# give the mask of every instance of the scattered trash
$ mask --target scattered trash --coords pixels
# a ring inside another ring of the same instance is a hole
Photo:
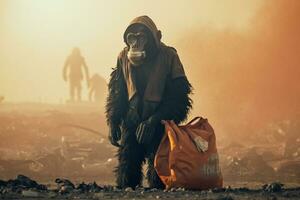
[[[284,184],[277,182],[273,182],[275,183],[267,184],[263,185],[262,188],[264,191],[269,192],[281,192],[283,189]]]
[[[74,184],[70,181],[66,179],[61,179],[57,178],[55,181],[57,184],[57,189],[59,193],[63,194],[72,192],[75,188]]]
[[[79,198],[85,196],[92,198],[94,195],[102,199],[114,197],[121,199],[125,195],[132,199],[141,197],[155,199],[157,195],[161,199],[176,197],[204,199],[208,196],[212,199],[239,199],[236,194],[254,194],[261,193],[271,198],[271,195],[299,199],[300,193],[300,188],[290,189],[289,183],[300,183],[300,148],[299,127],[288,122],[284,125],[274,122],[274,132],[253,132],[247,140],[242,140],[238,136],[233,138],[219,137],[218,142],[221,166],[225,182],[232,185],[225,188],[199,191],[190,191],[183,188],[172,188],[163,191],[140,187],[133,189],[121,189],[111,185],[98,185],[100,179],[105,184],[114,182],[113,169],[118,161],[114,156],[117,150],[109,144],[106,135],[98,136],[73,127],[63,127],[59,129],[55,129],[59,124],[66,123],[78,124],[95,130],[103,128],[100,132],[106,133],[105,119],[101,112],[93,108],[89,111],[72,112],[75,108],[70,109],[54,107],[41,109],[35,105],[30,105],[24,111],[18,108],[18,105],[12,105],[13,109],[4,108],[9,105],[5,102],[0,105],[5,111],[0,113],[0,180],[0,198],[5,199],[36,198],[53,198],[62,196]],[[270,182],[262,188],[253,190],[246,187],[253,183],[261,185],[261,182]],[[57,180],[56,185],[50,182],[57,177],[64,177]],[[41,180],[48,185],[41,184],[36,180]],[[262,138],[259,141],[250,138]],[[284,189],[281,183],[285,183]]]
[[[86,184],[87,183],[82,182],[82,183],[78,185],[76,189],[82,192],[100,192],[103,188],[97,185],[95,182]]]
[[[109,185],[101,187],[94,182],[92,183],[81,183],[76,186],[70,180],[58,178],[54,181],[57,183],[57,189],[50,189],[44,188],[41,190],[36,189],[41,187],[41,185],[25,176],[20,175],[14,180],[4,181],[0,179],[0,197],[3,199],[37,198],[52,198],[56,199],[57,197],[61,198],[80,199],[82,198],[87,199],[95,198],[100,199],[120,199],[124,198],[141,199],[139,198],[148,199],[193,199],[195,198],[200,199],[213,199],[224,200],[243,199],[250,199],[255,196],[259,195],[264,197],[268,196],[276,199],[278,194],[287,197],[295,197],[296,200],[300,195],[300,188],[283,188],[283,183],[277,182],[266,184],[260,189],[256,189],[252,190],[246,187],[236,188],[232,188],[229,186],[225,188],[219,188],[207,190],[187,190],[183,188],[172,188],[169,190],[162,190],[139,187],[134,190],[130,187],[121,190],[115,186]],[[11,190],[14,181],[14,186],[18,188],[18,190]]]
[[[252,180],[256,180],[259,178],[263,180],[265,180],[269,177],[274,177],[275,173],[274,169],[266,162],[264,160],[262,156],[258,154],[257,153],[255,149],[250,149],[244,156],[240,158],[234,157],[228,157],[228,161],[227,165],[223,168],[224,179],[230,179],[237,180],[235,179]]]
[[[8,188],[12,190],[13,191],[20,191],[24,189],[34,189],[38,191],[42,191],[47,190],[47,187],[45,185],[39,184],[35,181],[23,175],[19,175],[15,178],[17,179],[11,179],[7,181],[2,181],[0,182],[2,187]]]

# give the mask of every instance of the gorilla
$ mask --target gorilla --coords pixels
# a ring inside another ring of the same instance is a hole
[[[192,91],[192,87],[185,74],[184,69],[175,48],[168,46],[161,42],[161,31],[158,30],[152,19],[147,16],[141,16],[134,19],[125,30],[123,37],[126,46],[120,53],[118,57],[116,66],[111,74],[108,86],[109,91],[106,103],[106,116],[109,129],[109,139],[111,144],[118,147],[118,165],[115,170],[117,188],[124,188],[129,187],[133,188],[141,186],[143,177],[142,166],[146,161],[148,165],[147,172],[147,179],[150,188],[164,188],[163,184],[156,172],[154,166],[154,160],[157,149],[164,133],[164,127],[160,120],[173,120],[177,125],[185,120],[192,106],[192,101],[190,95]]]

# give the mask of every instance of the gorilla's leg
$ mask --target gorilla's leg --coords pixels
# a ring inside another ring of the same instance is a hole
[[[165,186],[157,174],[157,173],[154,167],[154,159],[155,155],[153,153],[148,159],[147,177],[147,180],[150,188],[164,189],[165,187]]]
[[[164,189],[165,187],[165,186],[157,174],[155,169],[154,166],[154,161],[155,155],[161,140],[164,133],[164,126],[160,125],[161,126],[156,127],[156,133],[151,143],[152,144],[152,148],[146,148],[148,149],[147,156],[147,162],[148,166],[147,171],[147,177],[148,183],[150,188]]]
[[[122,133],[121,146],[119,149],[118,153],[118,157],[119,163],[115,171],[117,180],[116,179],[117,185],[118,187],[123,188],[130,187],[134,188],[139,185],[141,185],[142,180],[143,176],[142,169],[142,165],[144,161],[144,151],[142,146],[137,143],[135,135],[135,128],[133,129],[123,129]]]

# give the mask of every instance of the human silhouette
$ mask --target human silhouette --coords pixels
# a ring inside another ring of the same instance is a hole
[[[103,101],[104,103],[105,92],[107,85],[106,87],[106,83],[105,79],[98,74],[97,73],[92,76],[92,77],[89,81],[89,101],[92,102],[99,102]]]
[[[75,97],[75,92],[77,97],[77,101],[81,101],[81,82],[84,78],[83,76],[82,67],[83,67],[85,74],[85,78],[88,85],[89,75],[88,68],[85,61],[84,57],[81,56],[80,49],[76,47],[74,48],[73,48],[72,52],[67,58],[64,65],[63,72],[63,79],[67,82],[69,82],[70,88],[70,101],[74,103]]]

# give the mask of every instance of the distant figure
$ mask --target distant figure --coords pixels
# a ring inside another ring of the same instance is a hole
[[[103,101],[104,102],[105,93],[106,88],[107,88],[105,79],[101,77],[101,76],[96,73],[92,77],[89,81],[89,101],[92,102],[99,102]]]
[[[69,82],[70,86],[70,100],[72,103],[75,99],[75,92],[76,90],[77,101],[81,101],[81,82],[83,79],[82,67],[83,67],[85,72],[85,77],[88,85],[89,75],[88,68],[85,62],[85,58],[81,56],[80,49],[76,47],[72,49],[72,54],[68,56],[65,62],[63,72],[63,78],[64,80]]]

